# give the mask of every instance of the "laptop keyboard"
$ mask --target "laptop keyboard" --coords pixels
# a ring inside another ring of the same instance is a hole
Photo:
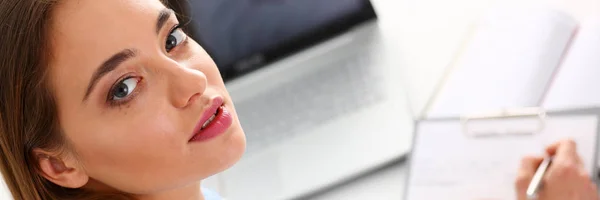
[[[334,66],[325,66],[320,69],[283,84],[271,90],[258,94],[254,97],[244,101],[236,103],[236,107],[238,115],[247,137],[247,152],[251,153],[280,141],[308,131],[312,128],[328,122],[333,119],[369,106],[381,101],[386,97],[381,86],[381,78],[376,70],[371,70],[372,66],[368,56],[357,56],[332,63]]]

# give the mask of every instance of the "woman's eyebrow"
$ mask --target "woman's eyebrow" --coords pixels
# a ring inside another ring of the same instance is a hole
[[[158,35],[160,31],[166,23],[171,16],[172,15],[174,14],[174,11],[170,9],[164,8],[166,9],[161,10],[159,13],[156,26],[156,32]]]
[[[101,77],[116,69],[119,65],[127,60],[136,56],[137,52],[135,49],[127,49],[115,54],[108,59],[99,66],[92,77],[89,83],[85,94],[83,98],[82,102],[85,102],[88,98],[91,92]],[[159,12],[156,25],[156,32],[158,35],[160,31],[174,12],[173,10],[166,8]]]
[[[89,83],[84,97],[82,102],[85,102],[89,96],[89,95],[101,77],[116,69],[120,64],[126,61],[131,58],[135,57],[137,53],[136,54],[137,50],[133,49],[127,49],[115,54],[108,59],[99,66],[94,73]]]

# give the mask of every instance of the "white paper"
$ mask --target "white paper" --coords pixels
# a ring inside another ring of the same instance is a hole
[[[551,117],[546,119],[545,127],[542,132],[529,135],[474,138],[464,136],[460,121],[435,121],[423,122],[418,126],[416,138],[415,149],[411,158],[411,165],[408,186],[408,200],[429,200],[433,199],[456,200],[494,199],[506,200],[515,199],[514,184],[521,158],[530,155],[542,156],[546,146],[562,139],[571,138],[577,142],[577,149],[588,171],[592,174],[596,149],[598,118],[594,115],[590,116],[582,115],[578,116]],[[496,126],[488,123],[491,126]]]
[[[468,43],[464,51],[460,53],[454,68],[428,110],[427,117],[452,117],[470,113],[507,108],[539,106],[555,70],[576,29],[577,21],[561,12],[547,9],[535,9],[515,8],[513,9],[499,9],[491,12],[485,16]]]
[[[552,84],[544,101],[544,107],[551,109],[564,109],[582,107],[600,106],[600,72],[600,16],[597,16],[583,22],[566,56],[563,64],[559,69],[555,79]]]

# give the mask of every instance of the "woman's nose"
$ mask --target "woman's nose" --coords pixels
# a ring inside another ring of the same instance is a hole
[[[199,70],[188,67],[183,65],[177,64],[176,66],[170,67],[165,70],[169,71],[167,80],[167,94],[169,95],[171,103],[178,108],[183,108],[193,103],[193,100],[200,96],[205,92],[207,85],[207,78],[205,74]]]

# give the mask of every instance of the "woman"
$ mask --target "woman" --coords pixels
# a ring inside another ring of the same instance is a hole
[[[589,174],[587,173],[579,156],[576,150],[576,144],[571,140],[565,140],[549,146],[546,150],[546,156],[554,156],[552,163],[546,172],[543,181],[543,186],[538,195],[538,200],[598,200],[599,198],[596,185],[592,181]],[[519,200],[527,200],[526,190],[535,172],[544,158],[533,156],[524,158],[521,165],[516,183],[516,189]]]
[[[215,64],[203,49],[182,31],[183,24],[177,20],[175,13],[158,0],[1,0],[0,5],[0,164],[3,176],[14,198],[30,200],[49,199],[187,199],[191,200],[204,199],[208,193],[200,188],[201,180],[227,169],[239,160],[245,150],[245,136],[236,116],[236,112]]]

